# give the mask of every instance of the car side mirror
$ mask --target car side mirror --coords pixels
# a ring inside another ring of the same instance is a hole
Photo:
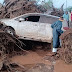
[[[19,22],[25,21],[25,19],[23,18],[19,18]]]

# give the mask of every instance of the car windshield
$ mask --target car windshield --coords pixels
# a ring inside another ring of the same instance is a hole
[[[21,20],[34,22],[39,22],[40,16],[29,16],[23,17],[24,16],[14,19],[18,21]]]

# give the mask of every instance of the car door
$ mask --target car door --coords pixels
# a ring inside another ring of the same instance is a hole
[[[39,38],[44,42],[48,42],[51,43],[52,37],[53,37],[52,32],[51,24],[55,21],[57,21],[55,19],[50,16],[41,15],[40,18],[39,22],[40,22],[38,34]],[[52,22],[52,20],[53,20],[53,21]]]
[[[45,21],[45,17],[41,15],[40,18],[39,23],[40,21],[38,33],[38,37],[41,41],[46,42],[48,41],[46,41],[48,38],[48,34],[46,32],[46,27],[47,23],[43,22]]]
[[[33,15],[24,17],[25,21],[21,21],[19,24],[18,29],[19,27],[19,36],[22,37],[27,38],[36,39],[38,35],[38,22],[34,21],[33,21],[35,17],[36,19],[36,16],[31,16]],[[25,19],[28,18],[28,20]]]

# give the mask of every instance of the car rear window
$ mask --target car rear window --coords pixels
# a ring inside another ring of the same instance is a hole
[[[42,23],[47,23],[51,24],[58,20],[58,18],[50,16],[40,16],[40,18],[39,22]]]

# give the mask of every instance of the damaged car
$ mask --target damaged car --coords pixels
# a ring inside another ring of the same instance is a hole
[[[8,33],[10,33],[12,35],[16,34],[17,36],[18,34],[19,39],[31,40],[36,41],[44,42],[51,43],[52,41],[52,37],[53,39],[51,24],[58,20],[60,18],[55,16],[45,14],[37,13],[28,13],[23,15],[10,19],[1,19],[0,22],[5,26],[4,30]]]

